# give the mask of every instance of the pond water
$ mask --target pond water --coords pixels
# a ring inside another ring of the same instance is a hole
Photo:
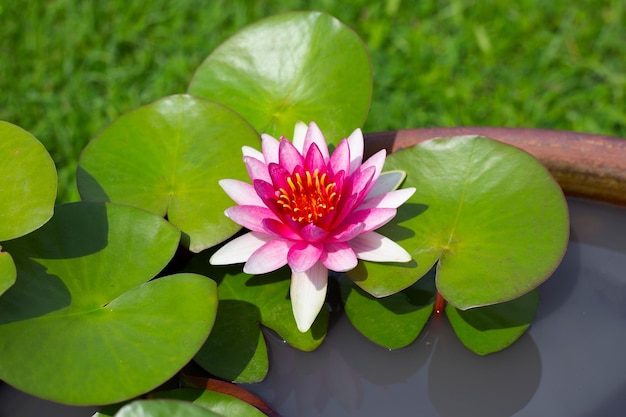
[[[370,342],[358,333],[345,318],[340,318],[330,331],[327,339],[316,352],[302,353],[269,336],[271,369],[268,378],[262,383],[245,386],[261,397],[284,417],[362,417],[388,415],[435,417],[537,417],[615,417],[624,415],[626,407],[626,236],[626,208],[569,198],[572,225],[569,249],[562,264],[542,287],[540,307],[536,319],[527,333],[511,347],[501,352],[483,357],[473,354],[461,345],[444,317],[437,317],[411,346],[397,351],[389,351]],[[62,416],[91,417],[94,408],[66,407],[35,399],[0,384],[0,417]]]

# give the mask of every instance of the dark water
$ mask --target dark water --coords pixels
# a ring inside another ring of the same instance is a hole
[[[388,351],[366,340],[342,318],[330,331],[327,339],[317,351],[308,353],[300,352],[271,337],[271,371],[264,383],[247,386],[285,417],[366,417],[370,416],[479,417],[620,417],[626,415],[626,209],[583,200],[569,199],[572,230],[569,249],[562,264],[542,287],[540,310],[528,333],[509,349],[486,357],[476,356],[462,346],[443,317],[432,323],[414,344],[402,350]],[[5,385],[0,387],[0,417],[63,416],[92,416],[92,410],[52,405],[13,391]]]

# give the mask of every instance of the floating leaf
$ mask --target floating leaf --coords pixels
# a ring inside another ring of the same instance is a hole
[[[5,252],[0,252],[0,294],[4,293],[6,290],[14,284],[16,277],[16,269],[14,263],[10,254]]]
[[[189,86],[189,93],[221,102],[237,111],[256,128],[259,133],[265,132],[277,137],[290,135],[297,121],[316,122],[331,142],[335,143],[363,124],[369,108],[372,92],[372,73],[370,60],[364,43],[352,30],[331,16],[320,12],[297,12],[273,16],[259,21],[243,29],[219,46],[198,68]]]
[[[472,351],[480,355],[484,355],[501,350],[511,345],[527,330],[535,316],[539,302],[539,290],[537,289],[513,300],[499,304],[475,308],[467,310],[460,310],[451,305],[446,306],[446,314],[455,332],[463,344]]]
[[[57,176],[54,162],[42,144],[32,135],[19,127],[7,122],[0,121],[0,158],[2,169],[2,181],[0,181],[0,241],[10,240],[26,234],[38,228],[50,219],[53,214],[57,188]]]
[[[226,380],[247,383],[258,382],[264,379],[268,370],[267,349],[261,328],[262,325],[274,331],[288,343],[301,350],[308,351],[316,349],[325,337],[328,319],[328,311],[324,308],[309,331],[302,333],[297,329],[289,296],[289,290],[291,271],[286,267],[268,274],[252,276],[241,272],[241,265],[222,267],[209,265],[208,260],[210,254],[202,253],[197,256],[188,270],[209,276],[217,282],[220,296],[218,312],[214,328],[205,344],[194,359],[206,370]]]
[[[108,201],[135,206],[163,216],[182,230],[184,241],[192,251],[197,252],[221,242],[241,228],[222,214],[232,203],[231,199],[217,186],[221,178],[248,179],[245,166],[241,161],[241,146],[258,146],[258,136],[247,122],[232,111],[216,103],[186,95],[176,95],[165,98],[121,116],[91,141],[81,155],[77,175],[78,188],[83,200]]]
[[[174,416],[197,417],[227,417],[224,415],[215,413],[207,409],[189,402],[164,399],[156,400],[137,400],[123,406],[115,415],[115,417],[170,417]],[[237,417],[235,414],[233,417]]]
[[[265,417],[265,414],[253,406],[241,400],[229,395],[222,393],[213,391],[189,389],[179,389],[175,390],[156,392],[150,395],[151,398],[167,398],[191,402],[196,405],[203,407],[221,416],[230,417]]]
[[[435,296],[435,288],[433,276],[422,278],[410,287],[398,293],[382,298],[375,298],[359,288],[349,279],[345,277],[341,279],[341,290],[347,316],[354,327],[370,340],[389,349],[397,349],[407,346],[416,339],[426,324],[432,313]]]
[[[181,233],[164,219],[143,210],[114,204],[82,202],[58,206],[54,217],[44,226],[31,234],[6,243],[17,265],[17,281],[0,299],[0,378],[22,391],[54,401],[80,405],[113,403],[137,396],[163,383],[189,361],[204,342],[213,324],[217,302],[215,282],[196,274],[180,274],[149,281],[171,260],[178,246]]]
[[[454,137],[428,141],[392,154],[387,158],[386,169],[403,169],[408,173],[404,186],[414,186],[418,190],[407,203],[399,208],[396,218],[378,230],[403,246],[412,256],[415,262],[404,265],[363,263],[348,275],[360,286],[377,297],[396,292],[422,276],[437,262],[437,289],[449,303],[461,309],[504,302],[525,294],[547,279],[558,265],[566,249],[569,230],[567,204],[558,185],[543,166],[529,154],[514,147],[484,137]]]

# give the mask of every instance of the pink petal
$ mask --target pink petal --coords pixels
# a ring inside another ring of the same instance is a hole
[[[377,181],[382,171],[384,164],[387,150],[383,149],[378,152],[372,156],[361,165],[360,170],[363,171],[371,167],[375,167],[375,172],[372,178],[372,182],[365,189],[364,191],[367,195]]]
[[[308,331],[325,303],[328,277],[328,270],[320,261],[310,269],[304,272],[292,274],[290,292],[293,313],[298,329],[302,332]]]
[[[287,255],[293,243],[286,240],[273,238],[255,251],[248,259],[243,269],[244,272],[250,274],[261,274],[270,272],[280,268],[287,264]]]
[[[409,199],[415,193],[415,188],[405,188],[380,195],[370,198],[371,194],[358,206],[357,210],[373,208],[397,208]]]
[[[366,190],[371,189],[371,184],[374,179],[375,171],[375,167],[369,167],[357,170],[352,176],[352,188],[351,193],[359,195],[361,200],[367,196]]]
[[[328,231],[312,223],[307,225],[300,229],[300,235],[302,239],[308,242],[318,242],[325,238],[329,234]]]
[[[350,153],[351,157],[350,162],[350,169],[348,173],[351,174],[356,171],[361,164],[363,155],[364,146],[363,135],[361,129],[356,129],[347,139],[350,149]]]
[[[279,141],[273,137],[267,134],[261,134],[261,142],[264,160],[266,164],[273,163],[278,163],[279,159]]]
[[[350,170],[350,150],[348,142],[345,138],[339,144],[331,156],[330,161],[330,165],[333,173],[337,173],[341,171],[348,173]]]
[[[326,164],[323,156],[317,145],[318,144],[313,143],[309,148],[306,154],[304,166],[305,171],[313,172],[316,168],[321,172],[326,172]]]
[[[368,232],[377,229],[391,220],[396,214],[396,209],[392,208],[373,208],[370,209],[355,211],[348,216],[344,222],[347,224],[354,223],[365,223],[364,232]]]
[[[322,262],[327,269],[339,272],[346,272],[356,267],[358,262],[356,255],[348,243],[338,242],[336,243],[329,243],[325,244],[324,252],[320,258],[320,262]]]
[[[229,197],[238,204],[242,205],[263,206],[264,204],[252,184],[233,179],[224,179],[219,181],[219,184]]]
[[[360,235],[348,242],[356,254],[357,258],[369,261],[382,262],[408,262],[412,259],[410,254],[395,242],[390,239],[375,232],[370,232]]]
[[[365,227],[365,223],[351,223],[353,224],[348,224],[337,229],[333,231],[332,236],[332,240],[336,242],[344,242],[352,239],[360,234],[362,234]]]
[[[238,237],[227,243],[212,255],[209,261],[211,265],[225,265],[246,262],[251,255],[262,246],[273,238],[264,234],[254,232],[250,232]]]
[[[244,156],[243,160],[246,166],[247,170],[249,176],[252,181],[259,179],[268,182],[272,182],[268,170],[268,166],[263,162],[253,157],[249,156]]]
[[[288,226],[282,222],[274,219],[263,219],[263,227],[268,233],[285,238],[286,239],[297,241],[301,239],[299,235],[292,229]]]
[[[290,189],[289,182],[288,184],[287,179],[291,173],[286,170],[279,164],[271,163],[268,167],[268,171],[271,178],[271,182],[273,185],[275,190],[282,188],[286,190]]]
[[[279,149],[279,163],[288,173],[292,173],[294,169],[298,166],[302,166],[304,162],[302,155],[298,151],[292,143],[288,141],[283,137],[280,142]]]
[[[276,218],[275,214],[268,208],[264,207],[246,205],[234,206],[227,209],[224,214],[236,223],[250,230],[258,232],[264,233],[265,231],[262,225],[262,220],[269,218]]]
[[[311,145],[315,143],[322,155],[325,162],[329,161],[329,154],[327,145],[324,137],[321,131],[315,122],[311,122],[307,131],[304,142],[302,155],[306,155]]]
[[[310,269],[319,259],[322,253],[323,245],[319,244],[311,244],[303,242],[296,242],[290,249],[287,255],[287,262],[294,273],[300,273]]]

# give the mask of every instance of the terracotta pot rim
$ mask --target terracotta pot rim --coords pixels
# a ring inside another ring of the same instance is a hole
[[[434,138],[468,135],[480,135],[513,145],[530,153],[542,163],[552,174],[563,189],[566,195],[587,198],[626,206],[626,139],[610,136],[568,131],[528,128],[484,127],[439,127],[431,128],[404,129],[393,131],[369,133],[365,135],[366,141],[366,153],[370,154],[384,148],[391,152]]]

